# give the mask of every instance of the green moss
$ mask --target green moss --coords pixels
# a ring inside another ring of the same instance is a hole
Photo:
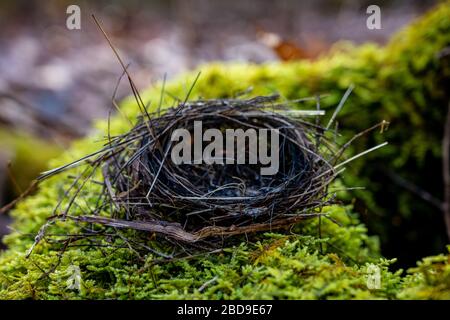
[[[323,239],[317,237],[317,220],[299,225],[291,235],[269,234],[261,235],[255,244],[242,243],[234,247],[228,248],[222,253],[158,265],[151,265],[153,256],[147,255],[144,263],[128,250],[72,248],[59,257],[58,252],[47,246],[42,246],[28,260],[20,250],[4,252],[0,261],[0,298],[7,299],[201,299],[381,299],[408,298],[448,298],[450,291],[448,257],[443,255],[426,259],[404,279],[400,276],[402,271],[390,272],[388,267],[393,262],[379,257],[376,238],[366,236],[366,228],[357,222],[356,217],[341,207],[331,207],[324,210],[344,226],[340,227],[326,219],[323,223]],[[380,269],[380,287],[371,291],[367,286],[370,267]],[[69,279],[74,276],[74,269],[79,269],[79,287],[70,288]],[[42,271],[51,269],[60,260],[56,271],[47,276]],[[320,242],[323,246],[323,253],[320,253]]]
[[[441,254],[441,255],[425,258],[417,263],[417,267],[408,270],[409,275],[404,280],[403,288],[397,296],[401,299],[441,299],[450,300],[450,254],[445,255]],[[447,247],[450,253],[450,246]]]
[[[141,260],[128,250],[96,247],[69,247],[61,257],[55,247],[43,242],[38,245],[28,260],[24,256],[39,228],[51,214],[64,189],[72,181],[62,176],[53,178],[41,184],[39,193],[21,202],[11,215],[15,218],[14,231],[4,240],[9,249],[0,255],[0,298],[9,299],[33,298],[38,299],[118,298],[122,299],[213,298],[270,298],[341,299],[448,298],[450,293],[448,257],[443,255],[425,259],[404,278],[401,271],[388,271],[394,261],[381,258],[377,238],[368,236],[366,227],[359,222],[357,211],[372,210],[371,217],[381,216],[377,224],[383,241],[393,241],[390,221],[396,216],[419,219],[420,223],[415,230],[428,230],[423,221],[431,217],[439,222],[433,211],[406,192],[392,196],[392,187],[382,178],[387,166],[438,195],[439,186],[424,180],[440,167],[440,129],[448,98],[445,85],[449,78],[450,68],[447,60],[437,58],[441,50],[450,45],[450,4],[446,2],[400,33],[384,49],[370,43],[357,48],[347,43],[340,44],[328,55],[314,62],[276,63],[260,65],[248,65],[215,63],[201,67],[202,75],[191,96],[208,98],[227,97],[253,87],[252,95],[279,92],[288,100],[320,93],[330,93],[321,106],[326,109],[334,107],[350,84],[355,84],[355,90],[339,118],[344,139],[384,119],[393,122],[387,136],[371,135],[363,138],[352,148],[355,152],[386,139],[391,142],[388,148],[353,163],[350,172],[345,174],[344,183],[348,185],[365,185],[370,192],[358,192],[355,208],[339,206],[324,208],[342,227],[323,218],[322,238],[318,237],[318,220],[297,225],[291,234],[261,234],[249,244],[245,241],[220,253],[158,265],[151,265],[154,256],[148,255]],[[52,166],[64,164],[100,147],[108,125],[104,121],[97,124],[98,131],[87,139],[77,142],[66,154],[51,162]],[[184,98],[197,72],[196,71],[169,82],[166,87],[171,96]],[[368,271],[380,269],[381,288],[370,290],[367,285]],[[127,121],[118,116],[111,121],[112,135],[129,130]],[[139,112],[130,98],[122,104],[123,112],[132,120]],[[145,100],[158,104],[161,87],[157,85],[143,94]],[[68,223],[59,223],[52,227],[52,232],[76,231],[76,227]],[[95,185],[81,197],[88,203],[95,200]],[[174,100],[166,94],[163,105],[171,106]],[[59,261],[58,267],[50,274],[44,273]],[[342,199],[351,199],[353,194],[341,194]],[[431,243],[444,243],[443,237],[439,238]],[[426,176],[422,171],[425,167],[429,171]]]
[[[28,260],[24,258],[23,250],[9,251],[3,254],[0,265],[0,297],[10,299],[34,298],[38,299],[73,298],[113,298],[128,299],[159,298],[199,298],[226,299],[307,298],[394,298],[401,277],[386,270],[390,262],[378,257],[376,238],[367,237],[365,227],[343,207],[331,207],[324,210],[345,227],[340,227],[326,219],[322,225],[323,239],[317,237],[318,220],[297,226],[290,235],[274,234],[261,235],[253,245],[244,242],[221,253],[193,259],[152,266],[151,262],[154,257],[149,254],[142,263],[128,250],[97,249],[93,248],[81,249],[71,248],[64,253],[56,271],[48,276],[43,275],[42,270],[50,270],[59,259],[58,252],[43,244]],[[369,291],[366,284],[368,262],[380,267],[383,280],[380,290]],[[68,289],[67,281],[73,274],[74,266],[79,267],[81,280],[79,289]],[[13,235],[6,241],[11,246],[17,246],[17,237]],[[202,285],[212,278],[216,279],[202,292],[198,292]],[[319,254],[321,242],[324,252]],[[31,237],[27,242],[31,245]]]

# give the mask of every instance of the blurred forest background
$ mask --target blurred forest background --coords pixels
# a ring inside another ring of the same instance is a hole
[[[110,49],[89,16],[94,13],[101,21],[117,47],[124,53],[138,87],[142,89],[163,78],[164,73],[169,78],[209,61],[247,61],[259,63],[283,60],[314,59],[326,53],[335,42],[341,41],[386,43],[390,35],[432,7],[437,1],[355,1],[333,0],[305,1],[187,1],[183,0],[157,1],[129,1],[1,1],[0,6],[0,206],[14,199],[46,166],[47,161],[62,152],[73,140],[89,133],[92,121],[97,118],[106,118],[111,106],[111,98],[121,70]],[[371,4],[378,4],[382,9],[382,30],[370,30],[366,28],[366,7]],[[81,7],[81,30],[67,30],[66,25],[66,7],[75,3]],[[387,257],[402,256],[403,247],[392,246],[384,251]],[[0,215],[0,237],[8,232],[7,226],[10,221],[6,215]],[[129,87],[124,84],[118,88],[117,99],[130,95]],[[402,261],[407,264],[426,254],[436,254],[437,252],[420,252]]]

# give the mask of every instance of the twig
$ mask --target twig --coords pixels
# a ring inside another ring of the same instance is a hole
[[[446,229],[449,240],[450,240],[450,102],[449,102],[447,114],[446,121],[444,129],[444,135],[442,145],[443,151],[443,171],[444,193],[444,202],[442,207],[444,218],[446,225]]]
[[[394,172],[390,171],[388,171],[388,175],[395,183],[411,192],[418,196],[423,200],[429,203],[440,210],[442,210],[443,206],[442,202],[431,194],[425,190],[416,185],[402,177]]]
[[[369,149],[362,152],[334,166],[334,169],[336,169],[352,161],[378,149],[387,145],[388,143],[389,142],[386,142],[382,143]]]
[[[340,101],[338,105],[328,123],[325,129],[328,130],[337,116],[338,114],[341,110],[349,96],[354,88],[354,86],[355,85],[351,84]]]
[[[34,191],[38,184],[38,180],[34,180],[27,189],[14,200],[8,204],[0,208],[0,214],[6,213],[7,212],[17,204],[17,203],[30,194]]]
[[[214,283],[218,280],[218,277],[216,276],[211,279],[207,281],[201,286],[199,287],[198,291],[201,293],[203,291],[209,286]]]

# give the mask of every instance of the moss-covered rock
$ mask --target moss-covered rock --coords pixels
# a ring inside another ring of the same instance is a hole
[[[372,44],[355,47],[349,44],[340,44],[327,56],[313,62],[277,63],[260,65],[212,64],[200,67],[202,74],[190,97],[208,98],[227,97],[253,87],[252,95],[278,92],[288,100],[320,93],[330,93],[321,106],[327,109],[335,106],[348,86],[353,82],[355,89],[339,118],[344,136],[350,136],[384,119],[391,121],[392,125],[387,137],[372,135],[364,137],[353,148],[354,153],[387,138],[392,143],[384,151],[356,161],[344,178],[346,185],[365,185],[370,192],[358,193],[355,208],[333,206],[324,209],[341,227],[323,218],[322,238],[318,237],[318,220],[301,223],[289,234],[263,234],[248,243],[242,238],[242,244],[227,248],[224,252],[156,265],[152,264],[154,255],[139,257],[125,248],[70,247],[61,255],[54,245],[41,242],[29,258],[25,259],[25,252],[33,242],[34,235],[50,215],[63,191],[72,181],[64,176],[55,177],[41,184],[39,193],[23,201],[12,213],[15,219],[14,232],[4,240],[10,249],[0,255],[0,298],[22,299],[91,298],[151,299],[156,298],[300,298],[314,299],[381,298],[450,298],[448,256],[443,255],[425,259],[404,278],[401,270],[393,272],[387,267],[395,261],[380,257],[377,238],[368,236],[355,211],[363,211],[366,207],[381,217],[375,226],[389,246],[399,245],[392,233],[404,230],[390,227],[391,222],[410,217],[408,221],[421,222],[417,226],[406,224],[411,229],[399,236],[406,237],[421,235],[421,241],[436,247],[417,247],[415,255],[443,248],[444,239],[440,213],[424,205],[408,192],[400,192],[384,174],[389,168],[439,196],[441,191],[439,183],[428,181],[430,176],[440,177],[440,144],[444,114],[449,97],[448,88],[450,65],[442,50],[450,45],[450,4],[446,2],[400,33],[384,49]],[[52,166],[62,165],[100,147],[107,130],[107,122],[99,122],[96,133],[84,140],[77,142],[69,152],[52,162]],[[173,103],[173,96],[184,98],[197,72],[192,72],[167,83],[163,105],[168,106]],[[128,122],[118,116],[111,121],[112,135],[129,130]],[[132,119],[139,113],[131,98],[122,105],[123,114]],[[158,103],[161,87],[157,85],[143,94],[144,99]],[[76,231],[76,226],[59,221],[51,232]],[[380,272],[380,288],[374,288],[367,284],[374,271]],[[96,200],[94,191],[83,194],[86,205]],[[342,199],[350,199],[354,194],[341,194]],[[426,180],[422,170],[427,170]]]

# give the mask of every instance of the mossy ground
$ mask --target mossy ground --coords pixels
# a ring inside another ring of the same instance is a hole
[[[161,299],[176,298],[221,299],[257,298],[308,299],[376,299],[415,298],[450,299],[450,278],[449,255],[444,254],[425,259],[408,273],[388,271],[392,261],[381,258],[377,238],[368,236],[366,228],[351,207],[335,206],[323,209],[343,226],[322,219],[322,240],[318,236],[317,220],[300,224],[288,234],[266,234],[226,249],[221,253],[152,266],[152,254],[140,258],[128,250],[96,247],[70,247],[59,257],[59,251],[47,243],[41,242],[27,260],[25,254],[39,228],[50,215],[63,191],[71,182],[64,174],[42,183],[38,194],[21,202],[11,215],[15,218],[14,231],[4,240],[9,249],[0,255],[0,299],[102,299],[106,298],[129,299]],[[350,84],[355,84],[355,91],[340,117],[343,135],[347,137],[384,119],[394,122],[387,136],[373,135],[361,139],[352,151],[357,151],[386,139],[392,143],[385,151],[352,164],[352,170],[342,178],[346,185],[365,185],[369,191],[357,193],[357,199],[374,212],[382,215],[385,223],[379,224],[381,239],[392,241],[390,223],[392,216],[421,216],[422,221],[439,221],[440,217],[429,213],[429,209],[407,193],[385,199],[390,186],[373,182],[372,178],[390,166],[416,180],[425,182],[423,171],[427,167],[429,177],[440,162],[440,128],[449,95],[446,88],[450,72],[448,61],[437,58],[442,49],[450,45],[450,4],[446,2],[398,35],[384,49],[372,44],[355,47],[342,43],[328,56],[313,62],[277,63],[261,65],[215,64],[200,67],[202,74],[190,98],[210,98],[229,97],[250,87],[254,88],[252,95],[278,93],[289,100],[319,93],[330,93],[321,106],[326,109],[334,107]],[[51,163],[53,167],[66,163],[100,147],[109,125],[104,121],[97,124],[97,131],[87,138],[76,143],[67,153]],[[168,82],[163,105],[169,106],[174,102],[170,96],[185,97],[197,71]],[[381,288],[370,290],[367,285],[368,269],[376,265],[381,270]],[[111,120],[111,133],[116,134],[129,129],[127,121],[118,116]],[[145,100],[158,104],[161,87],[161,83],[143,94]],[[132,120],[137,114],[136,105],[129,99],[122,104],[122,112]],[[76,226],[61,222],[51,229],[55,232],[76,231]],[[95,200],[95,191],[82,194],[87,206]],[[338,195],[343,199],[352,199],[356,194],[345,193]],[[434,242],[443,249],[443,238],[439,235]],[[59,265],[53,273],[45,274],[59,260]],[[430,184],[430,191],[440,192],[436,186]],[[422,225],[426,231],[436,225]]]

